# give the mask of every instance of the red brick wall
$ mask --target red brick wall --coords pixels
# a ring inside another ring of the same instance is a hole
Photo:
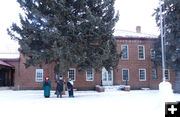
[[[92,81],[86,81],[86,73],[84,72],[78,72],[76,69],[76,75],[77,73],[76,78],[76,80],[74,82],[74,87],[78,89],[84,90],[91,89],[95,89],[96,84],[97,85],[100,85],[101,83],[102,75],[101,77],[101,72],[96,72],[94,75],[94,80]]]
[[[114,70],[114,84],[117,85],[125,85],[126,82],[122,80],[122,69],[124,68],[128,68],[129,70],[129,75],[130,79],[128,83],[131,87],[133,89],[137,89],[145,87],[153,89],[157,89],[159,84],[162,80],[162,73],[160,67],[158,68],[157,73],[158,77],[157,80],[153,80],[152,75],[152,69],[154,66],[153,62],[151,60],[151,55],[150,51],[152,47],[153,49],[153,41],[154,43],[155,39],[140,39],[122,38],[121,40],[121,38],[117,40],[117,47],[119,54],[121,50],[121,45],[128,45],[129,58],[128,60],[124,60],[120,59],[119,64],[116,70]],[[145,60],[138,60],[138,45],[143,45],[145,48]],[[141,68],[146,69],[146,81],[140,81],[139,78],[139,69],[143,69]],[[170,72],[170,82],[173,83],[174,81],[174,74],[171,70]]]
[[[151,79],[150,84],[151,89],[158,89],[159,83],[162,82],[163,78],[162,77],[162,71],[161,67],[157,67],[157,79],[155,80]],[[175,74],[170,68],[166,68],[170,70],[169,73],[170,71],[170,78],[169,82],[171,82],[173,88],[174,84],[174,80]]]
[[[16,88],[25,89],[42,89],[42,82],[36,82],[35,79],[36,69],[43,69],[43,77],[47,76],[47,75],[49,76],[52,83],[52,87],[54,90],[55,86],[55,76],[53,71],[54,67],[53,69],[53,64],[49,65],[46,65],[41,68],[39,67],[31,67],[25,68],[25,64],[24,66],[25,61],[25,57],[22,55],[20,55],[20,59],[19,76],[18,81],[16,83]]]
[[[114,74],[115,74],[115,84],[119,85],[120,84],[125,84],[125,81],[122,80],[122,69],[124,68],[128,68],[129,70],[129,79],[130,79],[128,83],[132,88],[146,87],[150,87],[149,86],[150,69],[152,68],[152,63],[150,59],[150,52],[151,44],[149,44],[153,42],[145,40],[141,39],[142,40],[128,39],[122,39],[124,40],[118,39],[120,40],[117,40],[118,46],[118,50],[119,54],[121,50],[121,45],[128,45],[129,60],[124,60],[120,59],[118,67]],[[138,45],[143,45],[145,48],[145,60],[138,60]],[[146,81],[139,81],[139,69],[146,69]]]
[[[25,59],[22,54],[21,56],[20,63],[20,69],[19,78],[17,78],[16,83],[16,90],[17,88],[24,89],[42,89],[42,82],[36,82],[35,79],[35,75],[36,69],[41,69],[38,67],[33,67],[25,68],[24,64],[22,63],[25,63]],[[101,73],[95,73],[94,77],[95,77],[93,81],[86,81],[86,73],[84,72],[78,72],[76,69],[76,78],[74,82],[74,87],[77,89],[85,90],[90,89],[94,89],[95,87],[95,85],[100,84],[101,80]],[[47,74],[49,76],[52,84],[52,88],[55,89],[56,85],[55,80],[55,75],[53,69],[54,71],[54,65],[52,64],[50,65],[46,65],[42,67],[44,75],[43,74],[44,78]],[[67,79],[66,77],[66,81],[67,83]],[[67,73],[66,76],[68,76]]]
[[[152,43],[157,39],[153,39],[133,38],[124,38],[120,37],[122,38],[117,38],[117,45],[118,43],[117,49],[120,54],[121,49],[121,45],[128,45],[129,59],[127,60],[122,60],[120,59],[118,67],[114,71],[113,75],[114,79],[113,81],[115,86],[116,85],[125,85],[125,81],[122,81],[122,69],[124,68],[128,68],[129,70],[130,81],[128,83],[131,87],[132,89],[136,89],[144,87],[152,88],[153,89],[157,89],[159,84],[162,80],[161,70],[159,66],[158,71],[158,78],[157,80],[153,80],[152,76],[152,72],[153,62],[151,62],[150,49],[154,47],[153,46]],[[35,72],[38,67],[30,67],[26,69],[24,65],[25,61],[25,59],[21,54],[19,65],[14,65],[16,66],[15,81],[15,87],[21,89],[42,89],[42,82],[36,82],[35,79]],[[102,73],[100,72],[95,73],[93,81],[86,81],[86,73],[84,72],[78,72],[76,69],[76,79],[74,82],[74,86],[76,89],[80,89],[84,90],[89,89],[94,89],[96,85],[101,85]],[[55,89],[56,85],[55,80],[55,75],[53,69],[54,69],[54,65],[52,63],[51,65],[47,65],[43,66],[44,74],[45,77],[46,75],[50,76],[50,81],[51,79],[53,89]],[[143,45],[145,48],[145,60],[138,60],[138,45]],[[140,68],[146,69],[146,81],[139,81],[139,69],[142,69]],[[171,76],[171,82],[174,82],[174,74],[171,70],[170,74]]]

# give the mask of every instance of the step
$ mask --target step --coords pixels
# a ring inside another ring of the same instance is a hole
[[[116,85],[112,86],[103,86],[106,92],[109,91],[116,91],[120,90],[120,86],[119,85]]]

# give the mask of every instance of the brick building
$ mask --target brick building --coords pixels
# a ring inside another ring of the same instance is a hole
[[[119,31],[117,36],[115,36],[117,43],[117,49],[120,54],[121,51],[122,56],[116,69],[112,69],[110,73],[103,68],[100,72],[95,72],[92,68],[86,72],[79,72],[74,68],[70,68],[67,72],[67,76],[73,77],[74,81],[75,88],[80,90],[95,89],[95,86],[101,84],[106,86],[109,85],[123,85],[127,84],[131,86],[131,89],[148,88],[157,89],[159,84],[162,80],[162,76],[161,67],[155,68],[153,63],[150,59],[154,56],[153,49],[153,44],[157,39],[157,37],[152,35],[142,34],[140,28],[137,28],[137,32]],[[42,68],[34,67],[30,67],[26,69],[24,65],[25,59],[22,54],[20,56],[12,58],[2,58],[0,55],[0,87],[5,86],[12,86],[16,89],[41,89],[43,80],[46,75],[50,76],[50,80],[52,81],[52,86],[54,89],[56,85],[55,80],[56,76],[53,71],[54,65],[52,64],[43,66]],[[166,69],[165,74],[166,77],[173,85],[174,81],[174,72],[171,71],[171,69]]]

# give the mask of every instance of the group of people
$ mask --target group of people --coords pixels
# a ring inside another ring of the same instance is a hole
[[[57,79],[56,83],[57,83],[55,94],[57,95],[57,98],[60,98],[58,97],[62,98],[63,91],[65,83],[63,80],[63,77],[61,76]],[[49,98],[50,96],[51,85],[51,81],[50,81],[48,76],[46,76],[44,81],[43,82],[44,96],[44,97]],[[69,95],[69,97],[74,97],[73,90],[73,82],[72,78],[69,78],[67,84],[67,88]]]

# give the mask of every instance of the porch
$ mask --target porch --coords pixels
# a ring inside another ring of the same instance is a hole
[[[13,77],[14,73],[15,70],[13,66],[1,60],[0,61],[0,88],[5,89],[8,87],[10,87],[14,86],[14,75]]]

